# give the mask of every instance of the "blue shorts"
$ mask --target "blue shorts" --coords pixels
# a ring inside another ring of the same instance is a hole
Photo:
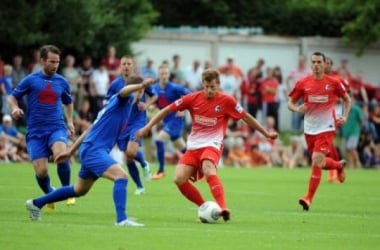
[[[33,161],[34,160],[42,158],[48,158],[51,154],[51,148],[54,143],[59,141],[64,142],[66,145],[68,141],[68,137],[67,130],[65,129],[61,129],[59,130],[55,130],[51,133],[43,133],[39,134],[35,133],[27,133],[26,138],[27,150],[31,160]]]
[[[163,131],[164,131],[170,136],[170,140],[173,141],[174,141],[182,137],[182,133],[184,128],[185,122],[185,121],[182,117],[172,120],[171,120],[168,122],[164,123]]]
[[[128,125],[126,129],[129,131],[122,139],[118,139],[117,144],[119,148],[121,151],[125,151],[127,148],[128,142],[131,141],[135,141],[135,136],[138,130],[144,126],[140,126],[136,127],[134,126],[128,127]],[[140,147],[142,144],[142,139],[138,139],[140,140],[136,141],[139,145]]]
[[[79,154],[79,158],[81,163],[81,167],[79,171],[78,176],[83,179],[98,179],[108,168],[117,163],[117,161],[112,158],[106,150],[99,149],[94,147],[91,144],[85,143],[80,147]]]

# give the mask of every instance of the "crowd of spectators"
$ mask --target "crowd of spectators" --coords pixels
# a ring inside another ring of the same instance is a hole
[[[237,65],[233,56],[228,56],[224,65],[215,65],[209,60],[203,62],[196,60],[186,67],[181,64],[181,56],[177,54],[162,62],[154,62],[153,57],[149,58],[138,67],[138,73],[144,77],[157,78],[157,64],[167,64],[171,72],[171,81],[185,86],[193,91],[201,90],[201,75],[204,69],[215,67],[219,69],[221,76],[220,86],[222,91],[235,97],[246,109],[249,113],[256,117],[260,114],[262,124],[269,130],[278,131],[282,134],[289,135],[276,140],[268,140],[251,130],[244,124],[232,122],[228,128],[225,144],[224,161],[225,166],[238,167],[281,166],[285,168],[308,166],[309,162],[302,134],[302,116],[296,113],[292,113],[291,124],[291,131],[280,131],[279,111],[281,105],[286,105],[288,94],[297,80],[311,73],[306,58],[301,55],[296,68],[290,72],[282,73],[280,65],[266,65],[265,58],[258,58],[256,62],[246,73]],[[342,58],[339,65],[334,70],[334,74],[339,74],[349,82],[350,90],[355,101],[350,122],[346,126],[339,129],[337,142],[341,155],[347,158],[348,167],[357,168],[365,167],[372,168],[380,168],[380,89],[374,85],[363,82],[363,73],[351,74],[348,59]],[[111,83],[119,74],[120,60],[114,47],[109,46],[105,55],[99,62],[94,62],[90,55],[79,59],[72,55],[64,55],[59,72],[69,81],[74,102],[75,111],[74,118],[77,135],[90,126],[103,106],[104,98]],[[28,74],[41,69],[38,50],[32,52],[32,61],[25,63],[22,55],[16,54],[11,62],[4,62],[0,57],[0,88],[1,100],[0,107],[2,122],[0,129],[0,161],[6,162],[23,161],[29,161],[25,146],[25,120],[13,121],[7,99],[13,88]],[[359,137],[358,145],[353,148],[348,139],[354,129]],[[27,109],[24,101],[21,105],[23,109]],[[174,149],[172,157],[178,158]],[[188,125],[192,121],[187,117]]]

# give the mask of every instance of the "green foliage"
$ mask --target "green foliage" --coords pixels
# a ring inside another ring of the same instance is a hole
[[[378,191],[379,187],[379,170],[347,170],[347,182],[343,184],[331,184],[326,181],[326,172],[309,212],[303,212],[297,202],[299,197],[305,193],[310,173],[309,168],[291,170],[278,168],[268,169],[221,168],[218,173],[224,185],[227,203],[232,213],[231,222],[225,223],[221,220],[214,224],[203,224],[196,221],[197,207],[182,196],[172,181],[174,167],[167,165],[167,177],[161,180],[144,183],[147,193],[142,196],[134,196],[135,185],[131,180],[128,185],[128,214],[147,226],[140,228],[118,228],[114,226],[115,214],[112,198],[112,182],[100,178],[86,196],[78,198],[75,206],[67,207],[64,202],[58,202],[56,213],[50,213],[43,209],[41,221],[30,221],[24,205],[25,200],[42,194],[35,180],[31,164],[2,164],[0,168],[0,223],[2,230],[0,236],[0,246],[1,250],[20,249],[24,250],[33,249],[86,250],[90,249],[113,250],[147,250],[182,250],[205,249],[209,250],[246,249],[288,249],[301,250],[342,249],[346,250],[369,249],[378,249],[380,241],[379,234],[380,223]],[[207,200],[212,200],[207,182],[195,183]],[[52,184],[59,188],[59,182],[55,167],[52,163],[49,168]],[[77,179],[78,165],[72,164],[72,181]]]
[[[109,44],[114,44],[121,53],[130,53],[130,43],[139,39],[145,35],[150,29],[150,25],[158,15],[148,0],[135,0],[123,1],[101,0],[78,1],[76,0],[42,0],[36,1],[18,0],[6,1],[0,1],[0,18],[2,22],[0,26],[0,44],[6,53],[14,54],[21,46],[25,49],[33,48],[37,48],[43,44],[55,44],[60,47],[64,48],[68,51],[73,51],[80,54],[87,53],[91,54],[95,57],[99,57],[100,49],[105,48]]]

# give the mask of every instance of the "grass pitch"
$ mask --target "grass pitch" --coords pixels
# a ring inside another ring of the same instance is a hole
[[[113,249],[117,250],[138,249],[160,250],[205,249],[332,249],[379,249],[380,241],[380,171],[372,170],[347,170],[347,181],[343,184],[332,184],[327,182],[326,171],[310,211],[304,213],[298,203],[298,199],[306,192],[310,168],[289,170],[277,168],[269,169],[242,169],[222,168],[218,173],[225,186],[227,203],[232,213],[232,220],[226,224],[221,220],[216,224],[203,224],[197,221],[197,208],[180,195],[172,181],[174,167],[167,167],[167,177],[162,180],[145,183],[146,194],[142,196],[134,196],[135,186],[131,181],[128,186],[128,215],[136,218],[147,226],[140,228],[118,228],[114,226],[115,214],[112,199],[112,182],[102,179],[98,180],[91,191],[84,197],[78,198],[75,207],[66,207],[65,202],[57,203],[58,210],[54,213],[42,212],[42,221],[36,222],[30,221],[24,204],[27,199],[42,195],[34,179],[34,174],[30,164],[0,164],[0,249]],[[206,183],[196,183],[208,201],[212,199]],[[59,184],[55,168],[52,164],[50,170],[52,182],[57,188]],[[72,165],[72,180],[75,181],[79,165]]]

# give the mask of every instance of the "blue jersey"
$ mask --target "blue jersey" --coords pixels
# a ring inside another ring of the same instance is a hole
[[[161,88],[160,83],[155,83],[157,84],[152,85],[153,92],[158,96],[157,105],[159,109],[163,109],[164,108],[178,99],[179,99],[183,96],[188,94],[192,92],[191,91],[181,85],[175,83],[169,82],[168,82],[164,88]],[[180,120],[184,120],[184,117],[178,117],[177,118],[176,113],[170,113],[169,115],[164,118],[163,122],[166,123],[176,122]]]
[[[25,95],[27,95],[27,125],[28,133],[40,133],[49,132],[59,129],[67,129],[64,120],[64,113],[62,105],[63,104],[67,105],[72,103],[72,98],[70,94],[70,89],[68,81],[62,76],[58,74],[54,74],[53,76],[49,77],[43,74],[41,71],[33,73],[24,78],[13,91],[12,94],[18,101]]]
[[[138,109],[138,102],[136,102],[136,103],[132,105],[130,116],[126,133],[128,133],[130,127],[136,127],[141,128],[147,123],[147,119],[146,110],[142,111]],[[126,84],[124,78],[120,76],[112,82],[108,91],[106,97],[107,100],[120,91]],[[139,101],[141,102],[145,102],[146,100],[145,95],[147,95],[151,97],[154,96],[153,90],[152,90],[151,86],[149,86],[144,89],[144,94]],[[125,135],[121,135],[121,137],[125,137]]]
[[[105,150],[109,153],[112,149],[121,133],[125,132],[132,105],[134,96],[130,94],[127,98],[122,98],[118,93],[117,95],[113,95],[109,101],[98,114],[98,115],[91,128],[84,140],[82,146],[86,145],[90,145],[92,148]]]

